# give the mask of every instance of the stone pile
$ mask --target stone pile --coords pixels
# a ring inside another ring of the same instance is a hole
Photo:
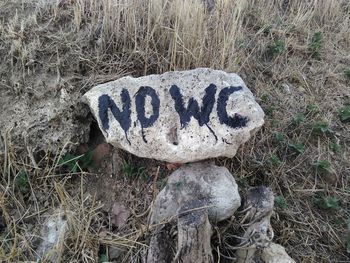
[[[151,75],[138,78],[126,77],[94,87],[83,96],[84,100],[90,107],[107,142],[138,156],[176,163],[187,163],[171,174],[164,189],[159,193],[155,200],[150,220],[153,231],[147,259],[148,262],[213,262],[210,240],[212,233],[211,224],[230,218],[241,205],[241,198],[233,175],[224,167],[219,167],[208,161],[203,160],[222,156],[233,157],[240,145],[246,142],[264,123],[264,113],[251,92],[240,77],[236,74],[205,68],[200,68],[192,70],[169,72],[159,75]],[[277,245],[272,243],[273,233],[270,223],[270,218],[273,207],[273,193],[267,188],[253,188],[248,192],[245,204],[247,213],[244,219],[250,221],[240,244],[236,249],[238,262],[260,262],[262,254],[266,262],[295,262]],[[175,222],[178,228],[176,254],[171,254],[171,227]],[[275,250],[279,259],[273,255]]]

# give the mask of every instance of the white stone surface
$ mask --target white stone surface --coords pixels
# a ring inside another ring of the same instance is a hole
[[[204,163],[197,163],[187,164],[174,171],[169,177],[165,188],[158,194],[154,204],[150,223],[154,224],[168,220],[177,215],[179,210],[186,202],[198,200],[203,201],[208,207],[209,220],[216,222],[229,218],[238,208],[241,204],[241,199],[238,191],[238,187],[232,174],[224,167],[219,167],[212,163],[202,162]]]
[[[238,75],[221,71],[204,68],[199,68],[193,70],[169,72],[159,75],[151,75],[138,78],[126,77],[94,87],[84,95],[83,99],[90,107],[108,143],[125,150],[138,156],[172,162],[186,163],[220,156],[233,157],[240,145],[248,140],[256,130],[263,125],[264,112],[255,100],[253,95]],[[116,116],[125,109],[124,113],[118,121],[111,111],[112,107]],[[188,103],[192,97],[196,102]],[[153,99],[145,93],[153,95]],[[123,93],[124,100],[120,97]]]
[[[289,256],[285,250],[285,248],[275,243],[271,243],[269,246],[262,251],[261,258],[264,262],[269,263],[295,263],[295,261]]]

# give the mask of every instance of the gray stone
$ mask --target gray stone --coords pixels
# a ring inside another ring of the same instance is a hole
[[[255,100],[253,95],[238,75],[221,71],[204,68],[199,68],[194,70],[184,71],[168,72],[161,75],[151,75],[138,78],[126,77],[94,87],[84,95],[83,99],[90,107],[108,143],[141,157],[151,158],[171,162],[183,163],[221,156],[232,157],[236,154],[238,147],[249,139],[255,131],[263,125],[264,112]]]
[[[203,207],[208,207],[208,212],[209,220],[216,222],[229,218],[238,208],[241,204],[241,199],[238,191],[238,187],[232,174],[224,167],[219,167],[212,163],[205,163],[203,162],[184,165],[170,175],[165,187],[158,195],[155,201],[150,223],[154,224],[171,219],[178,214],[180,209],[186,204],[191,201],[199,200]]]
[[[268,247],[263,250],[261,254],[261,259],[264,261],[262,262],[271,263],[295,263],[295,262],[287,253],[284,247],[275,243],[271,243]]]

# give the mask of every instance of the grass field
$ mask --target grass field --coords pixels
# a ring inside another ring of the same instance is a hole
[[[207,67],[238,73],[253,92],[266,114],[266,124],[250,141],[241,147],[235,158],[214,160],[219,164],[226,166],[236,178],[243,192],[249,187],[263,184],[272,188],[276,196],[272,224],[275,231],[275,242],[283,245],[296,262],[350,262],[350,14],[350,2],[346,0],[283,0],[219,0],[215,1],[185,0],[43,0],[39,1],[1,0],[0,5],[0,97],[1,113],[0,166],[2,175],[0,181],[0,262],[13,262],[35,260],[39,257],[41,228],[49,215],[64,212],[63,220],[67,223],[68,232],[42,261],[49,261],[52,256],[63,262],[95,262],[107,260],[110,250],[121,254],[116,262],[141,262],[146,255],[150,232],[147,224],[148,208],[170,171],[164,163],[140,159],[123,152],[114,152],[114,177],[102,173],[89,151],[83,155],[77,146],[91,141],[93,120],[79,100],[82,95],[94,85],[116,79],[124,75],[140,76],[168,71]],[[223,262],[229,262],[232,231],[238,231],[234,222],[226,222],[224,228],[220,225],[213,238],[215,249]],[[59,119],[42,117],[62,98],[63,91],[69,98],[67,106],[59,111]],[[72,131],[72,137],[57,133],[69,126]],[[42,125],[40,131],[26,119],[31,118]],[[120,220],[125,214],[128,220]]]

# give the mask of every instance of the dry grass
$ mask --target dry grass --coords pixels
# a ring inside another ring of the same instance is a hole
[[[279,198],[273,221],[277,242],[285,246],[290,255],[298,262],[349,262],[350,256],[346,253],[347,223],[349,219],[350,191],[350,125],[339,121],[338,112],[341,107],[350,103],[350,81],[343,72],[350,67],[350,3],[346,0],[281,1],[235,0],[218,0],[214,6],[202,4],[210,1],[156,0],[150,1],[74,0],[44,1],[6,0],[0,2],[0,73],[4,107],[10,105],[11,101],[20,100],[30,105],[37,101],[45,104],[45,97],[53,96],[63,86],[70,95],[78,97],[94,85],[130,74],[136,76],[199,67],[210,67],[239,73],[254,93],[267,114],[265,127],[232,159],[221,159],[216,161],[229,168],[244,190],[249,185],[263,184],[271,187]],[[41,226],[49,213],[60,207],[65,211],[70,231],[55,252],[65,262],[96,262],[109,246],[123,248],[123,262],[140,262],[147,250],[147,208],[153,198],[154,184],[160,188],[161,180],[168,172],[162,169],[158,184],[153,183],[155,163],[148,164],[142,160],[124,154],[134,166],[146,165],[149,178],[128,180],[121,174],[115,179],[120,188],[119,198],[126,202],[133,214],[122,229],[111,228],[107,215],[93,197],[86,192],[90,174],[86,172],[71,173],[58,164],[60,152],[51,152],[49,147],[38,153],[31,153],[30,144],[35,138],[21,138],[15,129],[4,132],[0,144],[0,166],[2,173],[0,188],[1,223],[7,227],[1,226],[0,261],[13,262],[24,260],[35,260]],[[233,224],[220,229],[214,239],[223,260],[232,253],[229,248],[232,232],[237,227]],[[322,160],[330,161],[332,168],[330,172],[318,173],[313,164]],[[330,132],[318,135],[314,133],[315,122],[327,121]],[[339,201],[338,207],[324,209],[319,202],[333,196]],[[27,176],[29,188],[21,191],[16,179],[23,173]],[[55,80],[55,91],[41,79]],[[299,155],[295,154],[295,143],[305,146]],[[337,153],[331,149],[335,142],[342,147]],[[303,120],[293,122],[299,112],[305,116]],[[276,133],[284,135],[284,141],[276,141]],[[21,113],[7,112],[12,118]],[[76,143],[85,143],[84,135]]]

